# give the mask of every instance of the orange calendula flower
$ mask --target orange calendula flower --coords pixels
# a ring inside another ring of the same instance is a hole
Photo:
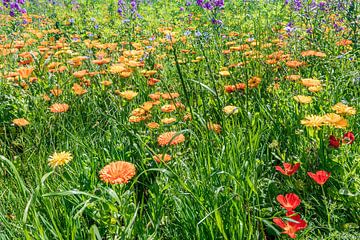
[[[114,74],[116,73],[120,73],[126,71],[127,69],[124,64],[115,64],[111,66],[109,70],[109,72]]]
[[[153,106],[153,103],[151,102],[144,102],[142,106],[140,107],[146,111],[150,111]]]
[[[129,122],[133,123],[137,123],[142,121],[146,119],[145,118],[144,116],[130,116],[129,118]]]
[[[15,119],[11,122],[15,125],[21,127],[25,126],[30,124],[30,122],[24,118],[17,118],[19,119]]]
[[[353,42],[350,40],[344,39],[342,40],[341,40],[337,42],[336,41],[336,46],[344,46],[351,45]]]
[[[302,85],[306,87],[314,87],[319,86],[321,85],[321,81],[316,79],[306,78],[307,79],[302,79],[301,82]]]
[[[78,95],[82,95],[88,92],[87,91],[87,90],[80,86],[79,84],[75,83],[72,88],[75,94]]]
[[[346,128],[348,124],[347,120],[345,119],[341,116],[337,114],[333,113],[330,113],[323,116],[324,119],[324,123],[330,126],[332,126],[336,128]]]
[[[122,161],[117,161],[111,163],[107,165],[99,172],[100,178],[103,182],[113,184],[124,184],[128,183],[130,179],[134,177],[136,173],[136,169],[134,164],[128,162]]]
[[[86,70],[82,70],[80,71],[75,72],[74,71],[73,76],[77,78],[82,78],[88,74],[88,71]]]
[[[120,92],[119,94],[121,97],[129,101],[130,101],[135,97],[139,94],[138,93],[130,90],[126,90],[128,91]]]
[[[299,75],[289,75],[284,77],[286,78],[284,79],[292,81],[296,81],[300,80],[301,76]]]
[[[324,122],[324,118],[321,116],[313,115],[309,115],[311,116],[306,116],[305,119],[301,120],[301,124],[306,126],[309,127],[318,127],[316,128],[323,126]]]
[[[332,111],[333,109],[337,114],[346,115],[355,115],[356,113],[356,109],[352,107],[346,105],[340,102],[338,103],[332,107]]]
[[[225,87],[224,85],[225,92],[230,93],[237,91],[236,90],[236,86],[234,85],[226,85]]]
[[[260,83],[261,82],[261,78],[257,77],[253,77],[248,80],[248,84],[249,88],[256,88]]]
[[[320,92],[322,90],[322,86],[321,85],[319,86],[314,86],[308,87],[308,90],[311,92]]]
[[[147,124],[147,128],[148,127],[152,129],[156,129],[159,128],[160,125],[158,123],[154,122],[151,122]]]
[[[150,98],[154,101],[159,100],[161,96],[161,94],[159,93],[155,93],[153,94],[149,94],[149,98]]]
[[[320,58],[326,57],[326,54],[324,53],[311,50],[309,50],[301,52],[301,55],[304,57],[311,56],[322,57]]]
[[[238,112],[238,107],[233,106],[229,105],[230,106],[225,106],[223,109],[224,112],[228,115],[234,114]]]
[[[172,104],[166,104],[162,106],[161,109],[162,112],[166,112],[167,113],[172,112],[176,110],[176,106]]]
[[[32,73],[34,69],[32,68],[22,68],[18,70],[18,72],[21,78],[25,79],[29,77],[30,77],[30,76]]]
[[[102,81],[101,84],[104,86],[108,86],[112,85],[112,82],[105,80],[106,81]]]
[[[132,70],[128,69],[127,70],[120,73],[119,75],[124,78],[127,78],[131,76],[132,74]]]
[[[131,112],[132,117],[133,116],[141,116],[145,114],[147,112],[143,109],[141,108],[137,108],[135,109]]]
[[[45,101],[50,101],[51,100],[49,96],[46,94],[45,94],[42,96]]]
[[[246,88],[246,84],[244,83],[238,83],[235,85],[236,89],[237,90],[245,90]]]
[[[56,113],[60,113],[67,112],[69,108],[69,105],[64,103],[65,104],[56,103],[52,105],[51,105],[49,109],[50,109],[51,112]]]
[[[178,134],[177,132],[171,131],[173,132],[166,132],[160,135],[157,139],[158,143],[160,146],[171,145],[176,145],[181,143],[185,141],[185,138],[183,134]]]
[[[176,122],[176,118],[163,118],[165,119],[161,119],[161,122],[164,124],[170,124]]]
[[[180,95],[180,94],[176,92],[174,93],[163,93],[161,96],[163,99],[168,100],[174,99],[179,97]]]
[[[228,71],[221,71],[218,73],[222,76],[230,76],[230,72]]]
[[[176,102],[175,105],[176,108],[180,110],[185,110],[186,106],[185,108],[185,105],[180,102]]]
[[[208,127],[209,130],[214,131],[214,132],[219,134],[220,132],[221,134],[222,129],[221,125],[213,123],[208,123],[207,127]]]
[[[161,81],[161,80],[154,78],[149,78],[149,81],[148,79],[147,83],[149,86],[153,86],[157,83]]]
[[[157,163],[165,162],[169,162],[171,160],[171,156],[168,154],[156,154],[158,155],[154,155],[153,158]]]
[[[101,65],[106,64],[110,62],[110,59],[108,58],[104,58],[102,59],[96,60],[92,60],[92,64],[93,63],[97,65]]]
[[[190,113],[186,113],[183,118],[183,121],[191,121],[192,119],[192,117]]]
[[[62,90],[60,88],[56,87],[51,90],[50,91],[52,95],[56,97],[62,94]]]
[[[293,60],[295,61],[288,61],[286,62],[286,66],[288,66],[290,68],[297,68],[302,66],[305,65],[305,62],[299,61]]]
[[[307,104],[312,102],[312,97],[308,96],[300,95],[296,96],[293,97],[295,101],[296,101],[302,104]]]

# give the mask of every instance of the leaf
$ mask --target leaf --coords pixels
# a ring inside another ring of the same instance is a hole
[[[228,239],[226,234],[224,230],[223,222],[219,211],[217,207],[216,208],[214,211],[215,213],[215,217],[217,226],[222,234],[224,238],[224,239]]]
[[[345,188],[341,188],[339,191],[339,194],[343,195],[348,196],[354,197],[359,195],[359,192],[354,194],[349,191],[349,190]]]
[[[90,230],[91,238],[94,239],[95,239],[95,236],[97,240],[102,240],[102,238],[96,225],[95,224],[91,226]]]
[[[26,196],[26,192],[28,192],[28,190],[25,185],[25,184],[19,174],[15,166],[11,161],[4,157],[5,156],[0,155],[0,159],[7,163],[10,167],[20,188],[22,191],[25,198]]]
[[[100,198],[92,194],[76,190],[69,190],[71,191],[56,192],[44,194],[43,193],[42,197],[59,196],[64,196],[79,195],[83,195],[87,196],[100,200],[102,200],[102,198]]]
[[[282,234],[281,233],[278,229],[276,229],[272,223],[267,220],[263,219],[262,221],[263,221],[265,225],[266,225],[270,228],[278,235]]]
[[[252,191],[256,194],[257,194],[257,192],[253,184],[248,175],[246,176],[246,180]]]

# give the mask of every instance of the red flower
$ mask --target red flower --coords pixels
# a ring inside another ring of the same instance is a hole
[[[299,214],[293,213],[294,212],[290,212],[285,215],[288,217],[297,222],[290,221],[292,222],[288,221],[284,222],[282,219],[278,218],[274,218],[273,221],[276,224],[281,228],[284,230],[283,234],[288,234],[290,238],[296,238],[296,232],[303,229],[307,227],[307,225],[306,221],[302,220]]]
[[[283,163],[284,168],[283,170],[280,166],[276,166],[275,169],[285,175],[290,176],[294,174],[298,169],[300,167],[300,163],[296,163],[293,165],[289,163]]]
[[[344,144],[352,144],[354,142],[355,138],[354,134],[352,132],[348,132],[344,134],[343,139],[344,140],[342,140]]]
[[[295,209],[301,202],[300,198],[295,194],[294,193],[290,193],[285,195],[278,195],[276,198],[276,199],[282,206],[282,207],[288,211],[291,211]]]
[[[340,144],[340,139],[336,138],[335,136],[331,135],[329,139],[329,146],[333,148],[339,148]]]
[[[327,171],[320,170],[321,171],[317,171],[315,174],[311,172],[308,172],[308,175],[316,182],[321,185],[325,184],[328,179],[329,178],[331,174],[330,172],[325,172]]]

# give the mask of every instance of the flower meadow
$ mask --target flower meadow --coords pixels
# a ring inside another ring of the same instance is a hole
[[[62,0],[2,0],[0,7],[0,239],[97,239],[360,239],[360,86],[359,43],[360,3],[352,0],[261,0],[257,1],[219,0]]]

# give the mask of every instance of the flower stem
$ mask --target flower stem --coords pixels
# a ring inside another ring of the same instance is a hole
[[[321,186],[322,192],[323,194],[324,202],[327,214],[328,224],[328,225],[330,232],[332,228],[331,225],[331,218],[329,210],[327,204],[327,200],[323,186],[322,184]]]

